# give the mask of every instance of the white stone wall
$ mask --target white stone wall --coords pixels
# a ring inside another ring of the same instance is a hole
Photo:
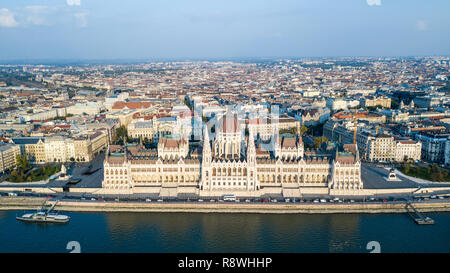
[[[355,164],[342,164],[336,161],[335,161],[333,165],[332,174],[332,182],[329,187],[331,189],[338,190],[341,192],[347,191],[352,192],[356,190],[359,190],[363,188],[363,183],[361,179],[361,167],[359,161]]]
[[[400,162],[404,160],[406,156],[406,158],[416,160],[420,160],[421,158],[421,154],[422,144],[419,142],[411,144],[409,143],[405,143],[397,142],[395,151],[396,153],[395,159]]]

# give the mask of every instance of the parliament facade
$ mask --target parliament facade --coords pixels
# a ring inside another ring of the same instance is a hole
[[[345,145],[341,150],[337,149],[327,153],[311,151],[305,151],[301,136],[293,134],[279,134],[275,132],[269,140],[254,135],[253,130],[249,130],[247,136],[236,117],[226,115],[217,123],[213,137],[205,125],[202,141],[196,145],[184,137],[175,135],[165,136],[159,139],[157,149],[146,149],[142,143],[122,146],[110,145],[104,163],[104,179],[102,183],[102,194],[113,194],[153,193],[165,197],[175,197],[185,194],[194,194],[200,196],[216,197],[225,194],[247,197],[258,197],[266,195],[279,195],[285,197],[299,197],[306,194],[357,195],[363,188],[361,177],[361,166],[357,146],[352,144]]]

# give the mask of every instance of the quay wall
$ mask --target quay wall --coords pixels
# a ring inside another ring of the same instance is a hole
[[[318,195],[322,196],[326,195],[337,196],[370,196],[396,194],[423,193],[431,193],[439,191],[450,191],[450,187],[433,187],[429,186],[418,191],[418,188],[401,188],[379,189],[364,189],[352,191],[342,191],[319,187],[301,187],[296,189],[292,189],[279,187],[273,187],[263,188],[257,191],[218,191],[220,190],[212,191],[200,190],[194,187],[185,187],[163,188],[154,187],[152,188],[134,188],[126,194],[141,193],[153,193],[160,194],[164,197],[173,196],[177,196],[177,194],[190,193],[199,195],[201,197],[211,197],[213,196],[220,197],[226,194],[233,194],[237,197],[259,197],[266,194],[271,194],[282,195],[287,198],[300,198],[304,195]],[[4,186],[0,188],[2,192],[24,191],[28,190],[35,193],[51,194],[54,193],[63,193],[63,187],[37,187],[15,186]],[[124,194],[124,192],[119,192],[109,191],[102,188],[75,188],[70,188],[70,193],[74,193],[109,194]]]
[[[55,208],[56,210],[65,211],[90,212],[168,212],[191,213],[279,213],[283,214],[302,213],[399,213],[405,213],[405,203],[312,203],[297,203],[293,204],[281,203],[223,203],[219,202],[213,203],[206,202],[200,203],[161,203],[153,202],[149,203],[137,202],[110,202],[88,201],[59,201]],[[26,197],[0,197],[0,210],[35,210],[40,209],[46,198]],[[440,201],[420,202],[416,202],[412,204],[421,212],[450,212],[450,201]],[[48,201],[49,205],[55,201]]]

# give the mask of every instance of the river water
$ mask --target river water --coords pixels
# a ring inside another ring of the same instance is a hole
[[[425,213],[435,220],[435,224],[419,226],[406,214],[299,214],[295,215],[285,214],[227,214],[177,213],[93,213],[63,212],[71,217],[70,224],[36,224],[19,222],[15,218],[16,214],[20,215],[24,211],[0,211],[0,252],[37,252],[41,253],[70,252],[66,247],[69,241],[76,241],[81,245],[81,252],[229,252],[291,252],[295,253],[314,252],[371,252],[366,249],[368,241],[378,241],[382,252],[450,252],[450,213]]]

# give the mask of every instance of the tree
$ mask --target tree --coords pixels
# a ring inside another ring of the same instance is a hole
[[[302,125],[301,128],[301,135],[303,135],[308,131],[308,127],[307,127],[304,125]]]
[[[322,144],[327,142],[329,140],[324,136],[320,136],[322,137],[318,137],[314,139],[314,145],[317,150]]]
[[[19,168],[23,170],[28,168],[30,165],[30,161],[29,163],[28,159],[26,155],[17,154],[19,155],[16,155],[16,159],[17,165]]]
[[[116,129],[116,137],[118,141],[122,142],[123,138],[124,140],[126,136],[127,138],[127,130],[125,126],[124,125],[120,126],[120,127]]]
[[[68,93],[69,99],[70,99],[75,96],[75,91],[73,90],[69,90]]]
[[[408,174],[410,171],[410,163],[408,162],[407,161],[404,168],[405,174]]]
[[[296,127],[292,127],[288,129],[280,129],[279,134],[289,133],[292,134],[297,134],[297,129]]]
[[[431,168],[431,179],[434,181],[442,181],[444,180],[444,176],[441,170],[436,163],[434,163]]]

